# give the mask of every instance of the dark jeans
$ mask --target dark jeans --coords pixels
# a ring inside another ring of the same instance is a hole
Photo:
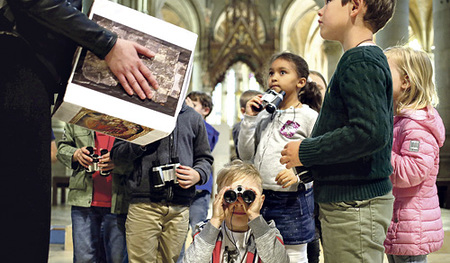
[[[97,262],[120,263],[127,262],[125,228],[126,215],[118,215],[110,213],[111,208],[95,207],[82,207],[72,206],[71,216],[72,218],[74,257],[74,262]]]
[[[267,190],[264,190],[265,200],[262,208],[261,213],[265,220],[274,220],[277,228],[283,237],[283,240],[286,245],[295,245],[307,243],[313,240],[315,236],[314,209],[314,200],[313,191],[312,188],[306,191],[288,192],[279,192]]]

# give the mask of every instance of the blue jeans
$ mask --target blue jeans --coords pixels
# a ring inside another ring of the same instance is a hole
[[[398,255],[391,255],[387,254],[387,258],[389,263],[427,263],[427,255],[408,256]]]
[[[95,207],[84,207],[72,206],[71,212],[73,237],[74,262],[98,262],[119,263],[128,262],[126,250],[125,225],[126,215],[118,215],[110,213],[111,208]]]
[[[191,229],[191,234],[194,235],[195,233],[195,226],[199,223],[206,220],[207,219],[208,211],[209,207],[210,197],[211,194],[207,191],[203,190],[195,195],[193,199],[193,201],[189,209],[189,225]],[[185,248],[185,247],[184,243],[179,257],[177,263],[181,263],[184,256]]]

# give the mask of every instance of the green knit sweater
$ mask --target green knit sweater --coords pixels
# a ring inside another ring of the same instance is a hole
[[[380,48],[376,46],[363,46],[350,49],[344,53],[329,84],[323,106],[312,133],[312,137],[302,141],[299,151],[299,158],[304,165],[312,170],[314,177],[315,200],[320,203],[331,202],[365,200],[388,193],[393,188],[388,176],[393,172],[390,160],[391,155],[393,132],[393,113],[392,80],[390,70],[385,56]]]

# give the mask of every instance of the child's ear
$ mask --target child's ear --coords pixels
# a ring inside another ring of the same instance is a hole
[[[208,107],[203,107],[202,110],[204,116],[208,115],[210,113],[211,109]]]
[[[410,80],[408,75],[404,75],[403,80],[402,78],[402,83],[401,88],[404,90],[406,90],[411,87],[411,85]]]
[[[352,16],[356,16],[361,10],[364,5],[364,4],[363,0],[352,0],[347,4],[349,4],[351,8],[351,12],[350,15]]]
[[[300,78],[297,84],[297,88],[303,88],[306,84],[306,78],[302,77],[303,78]]]
[[[261,196],[261,204],[260,208],[261,210],[265,199],[265,195],[263,193]]]

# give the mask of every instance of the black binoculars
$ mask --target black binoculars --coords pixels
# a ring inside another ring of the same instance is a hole
[[[260,112],[264,109],[268,110],[266,111],[270,113],[276,112],[274,111],[278,109],[279,104],[282,102],[284,97],[286,93],[282,91],[279,93],[271,89],[264,93],[262,97],[262,102],[259,106],[258,108],[252,106],[253,110]]]
[[[224,199],[226,203],[230,204],[236,202],[237,198],[241,196],[244,202],[248,204],[251,204],[255,199],[256,195],[254,191],[252,190],[244,190],[242,186],[238,185],[235,189],[231,189],[227,190],[224,194]]]
[[[93,163],[86,168],[86,171],[90,173],[92,173],[96,171],[100,171],[100,175],[106,177],[110,175],[111,171],[111,170],[106,171],[100,170],[99,163],[99,159],[100,159],[99,155],[95,154],[94,151],[93,147],[89,146],[85,148],[89,151],[89,156],[93,159]],[[108,150],[106,149],[102,149],[100,152],[101,155],[104,155],[108,153]]]

